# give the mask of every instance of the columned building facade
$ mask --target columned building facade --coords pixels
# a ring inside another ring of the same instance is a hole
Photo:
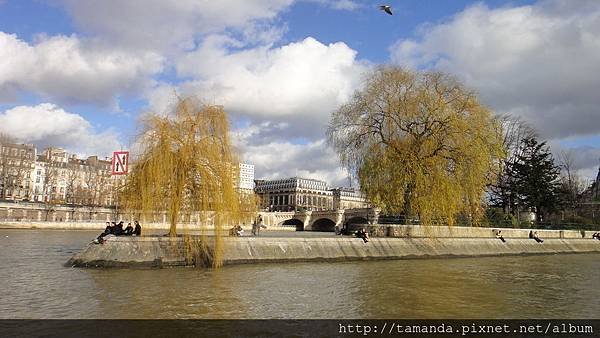
[[[305,178],[294,177],[290,178],[273,180],[255,180],[255,193],[259,196],[261,209],[271,211],[312,211],[329,210],[333,209],[333,194],[329,189],[326,182],[318,180]]]
[[[270,211],[316,211],[360,208],[366,208],[369,206],[361,192],[352,188],[329,188],[326,182],[314,179],[296,177],[273,180],[255,180],[255,192],[259,198],[261,210]]]

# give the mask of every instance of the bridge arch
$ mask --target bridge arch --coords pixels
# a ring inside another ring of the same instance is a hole
[[[281,222],[280,226],[295,226],[297,232],[298,231],[304,231],[304,224],[301,220],[294,218],[290,219],[288,219],[282,222]]]
[[[311,229],[314,231],[329,232],[334,232],[335,230],[336,223],[330,219],[328,218],[321,218],[313,222]]]

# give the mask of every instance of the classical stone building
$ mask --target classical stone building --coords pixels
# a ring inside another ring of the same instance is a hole
[[[290,178],[273,180],[255,180],[255,192],[259,197],[261,209],[271,211],[289,211],[320,210],[331,210],[333,207],[332,193],[328,188],[326,182],[319,180],[295,177]]]
[[[60,156],[49,156],[50,151],[46,150],[38,159],[38,164],[41,168],[40,182],[36,183],[37,201],[45,201],[49,199],[62,203],[93,206],[113,206],[117,203],[116,198],[119,187],[123,185],[125,176],[119,175],[111,175],[112,160],[108,159],[101,159],[96,156],[90,156],[85,159],[79,159],[73,154],[69,155],[65,152]],[[51,151],[56,153],[56,147]]]
[[[333,194],[333,209],[337,210],[340,209],[347,209],[368,208],[369,204],[364,197],[361,192],[353,188],[340,187],[332,189],[331,190]]]
[[[254,188],[254,165],[245,163],[239,163],[239,178],[238,187],[241,191],[246,192],[252,192]]]
[[[259,197],[261,209],[269,211],[315,211],[332,210],[356,208],[363,208],[368,206],[363,196],[357,191],[352,188],[329,188],[326,182],[320,180],[296,177],[274,180],[256,180],[255,192]]]
[[[30,144],[17,144],[4,141],[0,143],[0,199],[6,200],[38,202],[56,204],[70,204],[92,206],[112,206],[116,204],[116,193],[119,186],[123,184],[124,176],[111,176],[111,166],[112,162],[108,159],[101,159],[96,156],[91,156],[86,159],[79,159],[75,154],[70,154],[63,149],[54,147],[45,149],[39,156],[34,146]]]
[[[9,142],[5,140],[0,140],[0,199],[20,200],[25,199],[29,199],[32,193],[35,170],[36,154],[36,148],[31,144],[17,144]]]

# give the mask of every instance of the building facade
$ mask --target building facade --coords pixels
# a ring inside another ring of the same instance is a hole
[[[92,206],[114,206],[117,202],[117,190],[124,182],[125,177],[111,175],[111,159],[101,159],[96,156],[91,156],[86,159],[80,159],[60,148],[46,148],[39,156],[34,146],[30,144],[17,144],[4,141],[0,143],[0,199],[6,200],[39,202],[50,204],[66,204]]]
[[[245,163],[239,163],[239,176],[238,185],[239,189],[245,192],[252,192],[254,188],[254,165]]]
[[[29,199],[32,193],[35,170],[36,156],[36,148],[31,144],[17,144],[2,140],[0,143],[0,199],[9,199],[16,200]]]
[[[256,180],[255,192],[258,196],[261,209],[271,211],[284,211],[329,210],[333,208],[333,204],[332,193],[325,182],[319,180],[295,177],[290,178],[273,180]]]
[[[348,209],[367,208],[370,206],[361,192],[353,188],[342,187],[332,189],[333,201],[333,207],[335,210],[342,209]]]
[[[256,180],[255,192],[258,196],[261,210],[272,211],[318,211],[357,208],[363,208],[369,206],[360,192],[350,188],[329,188],[326,182],[320,180],[296,177],[274,180]]]

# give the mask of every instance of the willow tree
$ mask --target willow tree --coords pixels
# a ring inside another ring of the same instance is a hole
[[[166,212],[170,225],[169,236],[176,236],[178,223],[183,215],[198,215],[200,223],[214,225],[216,239],[216,246],[220,246],[220,235],[225,224],[236,224],[243,216],[240,206],[243,200],[238,194],[235,187],[238,176],[238,162],[231,146],[227,116],[222,107],[205,105],[192,98],[179,101],[170,115],[149,114],[143,121],[143,131],[138,142],[141,148],[126,182],[122,198],[126,209],[146,215]]]
[[[453,224],[459,214],[468,215],[470,220],[477,220],[482,212],[481,204],[484,191],[498,160],[503,156],[502,131],[500,124],[488,109],[479,102],[475,94],[449,75],[437,72],[417,72],[395,67],[380,67],[367,77],[364,88],[356,92],[349,102],[333,112],[328,130],[328,139],[340,156],[343,165],[357,178],[367,198],[386,212],[403,214],[410,218],[417,216],[423,224]]]

